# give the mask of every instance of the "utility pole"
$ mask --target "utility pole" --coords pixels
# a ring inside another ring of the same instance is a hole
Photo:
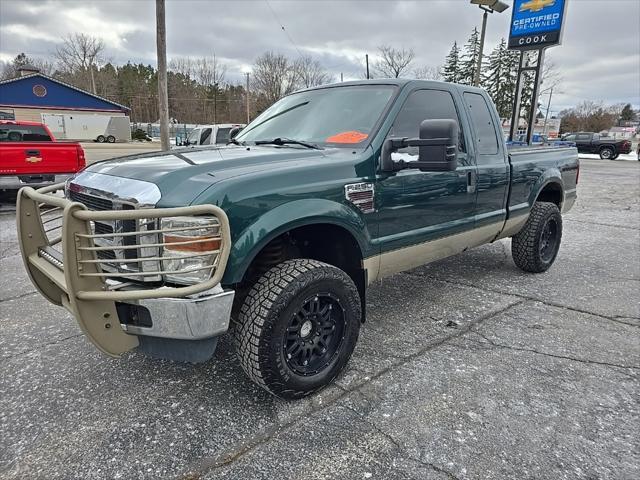
[[[485,40],[486,28],[488,16],[488,10],[481,7],[484,11],[483,18],[480,43],[476,69],[474,77],[474,83],[473,83],[476,87],[480,85],[480,76],[482,64],[483,52]]]
[[[547,124],[550,110],[551,100],[553,93],[553,85],[550,89],[549,97],[548,101],[547,108],[545,115],[545,117],[543,129],[544,135],[547,135]]]
[[[249,79],[250,73],[246,71],[246,110],[247,124],[251,123],[250,122],[250,103],[249,96],[250,92],[249,91],[249,86],[250,84]]]
[[[167,83],[166,41],[165,10],[165,0],[156,0],[156,32],[157,54],[158,80],[159,113],[160,119],[161,148],[164,152],[170,150],[169,129],[168,96]]]
[[[343,78],[343,74],[341,71],[341,77],[340,75],[341,80],[339,81],[343,82],[344,81]]]
[[[365,55],[366,65],[366,78],[368,79],[370,78],[369,69],[369,59],[368,54]]]

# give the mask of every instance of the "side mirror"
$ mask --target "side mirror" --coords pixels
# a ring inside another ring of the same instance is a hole
[[[229,140],[231,140],[233,139],[241,132],[242,128],[243,127],[234,127],[230,130],[229,135]]]
[[[449,119],[430,119],[421,122],[419,130],[419,138],[415,139],[401,138],[390,138],[384,141],[381,156],[381,164],[383,172],[393,172],[405,169],[414,168],[423,171],[454,171],[457,167],[457,153],[459,137],[459,127],[456,121]],[[393,160],[391,154],[401,148],[419,147],[418,161]]]

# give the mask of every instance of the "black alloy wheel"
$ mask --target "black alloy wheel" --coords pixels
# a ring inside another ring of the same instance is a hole
[[[345,323],[345,312],[338,298],[330,293],[324,292],[313,296],[304,300],[297,311],[292,317],[286,330],[283,345],[283,353],[286,363],[292,371],[300,375],[314,375],[321,372],[329,365],[344,341]]]
[[[546,263],[550,262],[555,256],[557,252],[557,247],[559,240],[559,234],[558,236],[559,229],[555,217],[550,217],[544,226],[541,231],[541,237],[539,241],[539,251],[541,260]]]

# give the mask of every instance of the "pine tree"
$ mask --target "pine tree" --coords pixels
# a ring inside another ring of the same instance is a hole
[[[442,71],[443,80],[446,82],[457,83],[459,82],[460,70],[460,66],[459,49],[455,41],[450,52],[446,58]]]
[[[626,104],[623,108],[621,112],[620,119],[623,121],[634,121],[636,118],[636,114],[632,108],[631,104]]]
[[[480,50],[480,42],[478,29],[475,26],[471,35],[464,47],[464,53],[460,61],[460,74],[458,82],[463,84],[472,85],[473,82]]]
[[[482,70],[485,72],[482,78],[482,84],[493,100],[501,118],[510,118],[512,110],[515,90],[515,75],[517,72],[512,71],[510,54],[504,37],[488,57],[486,67]]]

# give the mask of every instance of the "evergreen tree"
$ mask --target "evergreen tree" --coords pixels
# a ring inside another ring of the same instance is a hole
[[[476,69],[480,51],[480,41],[478,29],[475,26],[471,35],[464,47],[464,52],[460,61],[460,73],[458,82],[463,84],[472,85]]]
[[[460,75],[460,68],[459,47],[457,46],[457,42],[454,42],[450,52],[446,58],[445,63],[442,69],[442,77],[445,82],[458,83]]]
[[[636,114],[632,108],[631,104],[626,104],[623,108],[621,113],[620,118],[623,121],[632,121],[636,120]]]
[[[482,84],[495,103],[498,113],[501,118],[510,118],[513,105],[515,89],[515,76],[517,72],[517,64],[516,71],[512,71],[511,56],[504,38],[501,41],[487,58],[487,62],[482,79]]]

